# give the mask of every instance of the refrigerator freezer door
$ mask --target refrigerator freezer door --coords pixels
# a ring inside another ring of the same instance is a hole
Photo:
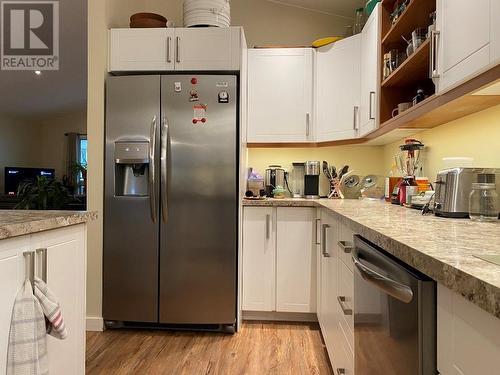
[[[237,77],[229,75],[179,75],[162,77],[162,137],[168,125],[168,147],[165,154],[167,175],[161,178],[167,181],[162,207],[169,211],[161,217],[160,232],[160,323],[181,324],[234,324],[236,319],[236,268],[237,246],[238,168]]]
[[[103,316],[105,320],[140,322],[158,322],[158,301],[159,189],[160,77],[156,75],[140,76],[110,77],[107,82],[105,168],[103,286]],[[141,181],[143,188],[140,194],[135,194],[137,189],[126,184],[125,188],[120,189],[120,178],[139,179],[135,174],[142,172],[138,164],[116,164],[116,146],[118,141],[118,151],[127,151],[135,144],[141,145],[148,144],[148,150],[145,161],[149,162],[156,158],[153,169],[149,164]],[[151,136],[156,133],[156,142],[152,141]],[[119,175],[122,167],[127,172]],[[157,147],[151,148],[155,143]]]

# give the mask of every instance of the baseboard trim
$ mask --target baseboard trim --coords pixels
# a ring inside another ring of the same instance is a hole
[[[245,321],[253,320],[256,321],[274,321],[297,322],[316,322],[318,321],[316,313],[300,313],[278,312],[272,312],[250,311],[242,311],[242,319]]]
[[[96,332],[100,332],[104,331],[104,325],[103,318],[101,317],[86,317],[86,330],[89,331]]]

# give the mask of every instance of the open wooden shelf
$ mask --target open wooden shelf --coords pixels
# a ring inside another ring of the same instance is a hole
[[[389,1],[382,4],[385,8],[387,19],[383,22],[382,35],[382,42],[383,50],[388,51],[395,45],[401,44],[402,40],[402,35],[406,37],[410,37],[413,30],[420,27],[427,27],[430,23],[429,14],[436,10],[436,0],[411,0],[405,11],[401,14],[394,24],[391,25],[390,16],[394,1]]]
[[[366,136],[367,141],[376,139],[395,130],[416,129],[416,131],[433,128],[449,122],[500,104],[500,95],[473,95],[478,91],[495,83],[500,82],[500,64],[465,83],[441,95],[432,95],[417,105],[394,117],[382,123],[378,129]]]
[[[381,83],[381,87],[390,87],[413,86],[419,82],[428,78],[429,74],[430,46],[430,40],[428,37],[410,57],[409,57],[392,73]]]

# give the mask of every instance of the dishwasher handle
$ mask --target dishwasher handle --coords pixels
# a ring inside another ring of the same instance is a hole
[[[413,299],[413,292],[411,288],[406,285],[391,279],[373,270],[360,262],[358,255],[355,252],[351,255],[355,266],[361,276],[364,280],[373,284],[384,291],[389,295],[405,303],[410,303]]]

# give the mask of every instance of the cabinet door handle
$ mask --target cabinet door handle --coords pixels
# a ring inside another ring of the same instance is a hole
[[[33,286],[35,271],[35,252],[33,251],[25,251],[23,253],[25,265],[25,279],[30,281],[32,286]]]
[[[342,368],[338,368],[336,369],[337,375],[344,375],[346,374],[346,370]]]
[[[315,244],[320,246],[321,242],[318,237],[318,233],[319,225],[321,221],[321,219],[316,219],[315,236]]]
[[[167,46],[166,44],[167,50],[167,62],[170,63],[171,63],[171,39],[173,39],[169,36],[168,38],[167,36]]]
[[[345,252],[343,253],[351,253],[353,249],[353,246],[346,241],[338,241],[338,244],[340,248]]]
[[[180,51],[181,53],[180,42],[180,37],[176,37],[176,62],[179,63],[181,62]]]
[[[36,254],[37,258],[40,254],[41,255],[41,259],[40,266],[41,266],[40,273],[40,279],[47,283],[47,248],[38,248],[40,249],[36,249]]]
[[[349,308],[345,306],[346,298],[345,296],[338,296],[337,299],[342,310],[345,316],[346,315],[352,315],[353,313],[352,309]]]
[[[310,133],[310,113],[306,113],[306,137],[309,137]]]
[[[431,31],[430,54],[430,78],[439,78],[438,65],[437,63],[438,59],[438,42],[440,35],[440,31],[432,30]]]
[[[330,255],[327,250],[327,231],[330,227],[331,226],[327,224],[323,224],[322,227],[322,255],[325,257],[330,257]]]
[[[269,239],[270,237],[270,223],[271,215],[267,214],[266,217],[266,239]]]
[[[375,96],[375,92],[374,91],[370,91],[369,98],[369,118],[370,120],[374,120],[375,118],[373,114],[373,100]]]
[[[358,119],[359,106],[354,106],[353,111],[353,130],[357,131],[358,129],[358,124],[357,117]]]

